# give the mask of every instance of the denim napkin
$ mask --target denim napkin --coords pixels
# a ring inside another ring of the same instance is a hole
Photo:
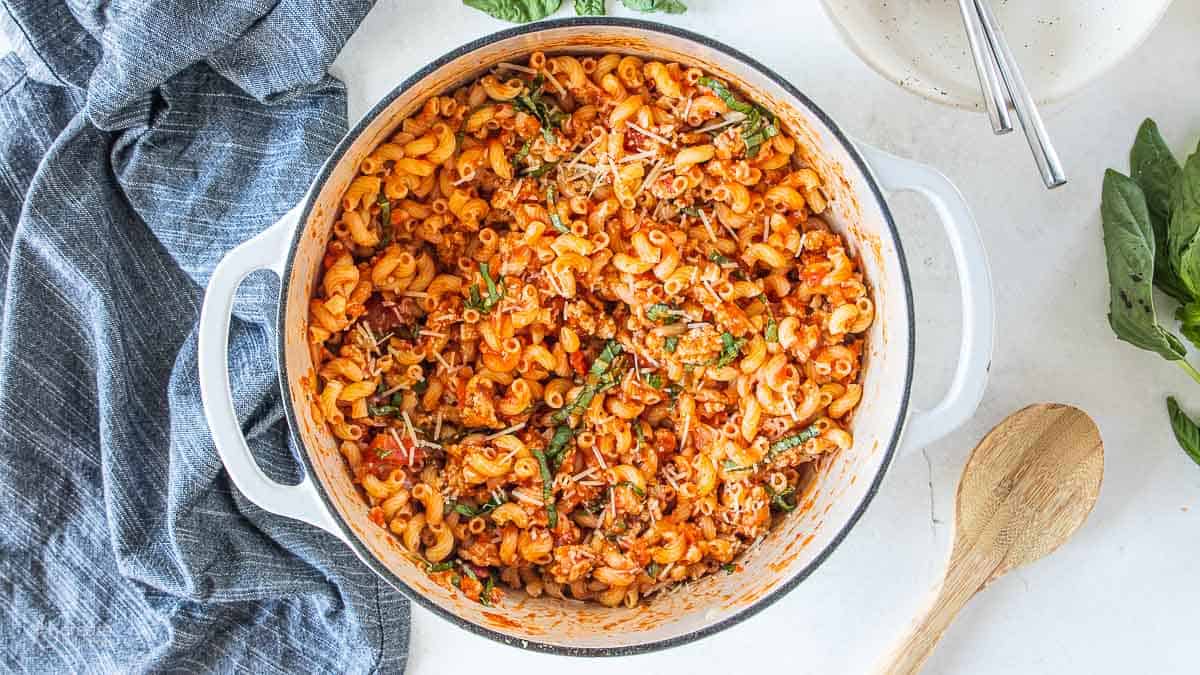
[[[408,645],[408,605],[328,534],[258,510],[232,486],[215,452],[198,396],[195,328],[207,275],[225,252],[270,225],[297,202],[346,127],[345,91],[325,70],[371,5],[361,0],[0,0],[0,22],[15,50],[0,63],[0,671],[73,673],[177,670],[191,672],[397,672],[404,668]],[[298,471],[282,411],[273,347],[277,281],[263,272],[242,285],[230,339],[235,404],[252,449],[272,478],[295,481]]]

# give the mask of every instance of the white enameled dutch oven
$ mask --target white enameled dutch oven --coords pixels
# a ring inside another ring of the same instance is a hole
[[[199,337],[199,366],[202,397],[218,451],[237,489],[263,509],[322,528],[349,545],[366,565],[410,598],[464,628],[496,640],[534,650],[576,655],[622,655],[678,645],[716,632],[756,613],[798,584],[829,556],[866,510],[899,446],[920,447],[955,429],[972,415],[983,394],[993,341],[993,301],[989,270],[977,227],[959,192],[938,171],[851,141],[820,109],[788,82],[748,56],[705,37],[654,23],[606,17],[545,22],[501,32],[465,45],[419,71],[376,105],[342,141],[314,182],[305,200],[266,231],[230,252],[214,271],[203,306]],[[486,607],[433,583],[386,530],[375,525],[330,432],[313,420],[311,403],[316,377],[306,342],[307,308],[342,195],[361,160],[429,96],[442,93],[474,78],[498,62],[517,61],[534,51],[579,53],[618,52],[699,67],[731,82],[777,113],[788,131],[809,148],[805,159],[822,173],[832,208],[825,218],[846,237],[859,257],[878,308],[865,357],[863,398],[853,421],[854,447],[820,462],[816,482],[795,511],[740,560],[742,573],[711,575],[691,584],[687,593],[657,594],[642,607],[627,609],[510,592],[500,607]],[[297,485],[276,484],[263,473],[249,452],[232,405],[226,354],[231,307],[236,287],[248,273],[269,268],[282,278],[278,320],[280,381],[291,430],[299,438],[306,478]],[[962,332],[956,370],[948,394],[930,411],[909,410],[915,346],[913,299],[905,257],[884,193],[899,190],[920,192],[932,202],[949,238],[961,286]]]

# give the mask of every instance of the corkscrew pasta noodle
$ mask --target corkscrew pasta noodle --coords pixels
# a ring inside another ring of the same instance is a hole
[[[735,559],[797,505],[816,458],[851,447],[850,420],[862,397],[861,360],[874,309],[862,272],[843,239],[821,218],[828,201],[820,178],[771,112],[694,68],[613,54],[582,58],[535,53],[523,64],[502,64],[473,83],[428,101],[364,159],[344,194],[310,309],[308,335],[319,375],[313,413],[329,425],[378,525],[389,529],[435,580],[487,605],[502,602],[502,587],[629,608],[673,585],[736,566]]]

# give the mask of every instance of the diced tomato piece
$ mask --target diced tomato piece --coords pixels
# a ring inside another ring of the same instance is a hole
[[[572,368],[580,375],[585,375],[587,372],[587,366],[585,358],[582,351],[576,351],[570,355],[569,362]]]

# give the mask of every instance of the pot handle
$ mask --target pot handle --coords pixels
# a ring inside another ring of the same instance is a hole
[[[209,282],[201,310],[198,337],[198,362],[200,390],[207,421],[212,432],[216,449],[233,483],[252,502],[267,511],[312,524],[344,540],[344,535],[324,504],[309,475],[296,485],[284,485],[269,478],[261,469],[250,452],[235,411],[229,379],[228,356],[228,338],[235,293],[242,280],[252,272],[264,269],[282,275],[287,248],[300,216],[300,207],[296,207],[266,230],[230,251],[215,268]]]
[[[907,421],[903,437],[905,449],[921,448],[943,437],[961,426],[973,415],[982,399],[986,387],[993,349],[995,313],[993,291],[990,269],[979,229],[961,193],[941,172],[927,165],[898,157],[864,143],[858,143],[857,147],[864,156],[882,187],[889,192],[911,191],[920,194],[929,200],[941,221],[950,243],[959,279],[962,316],[961,337],[956,368],[949,389],[938,404],[928,410],[914,410]]]

